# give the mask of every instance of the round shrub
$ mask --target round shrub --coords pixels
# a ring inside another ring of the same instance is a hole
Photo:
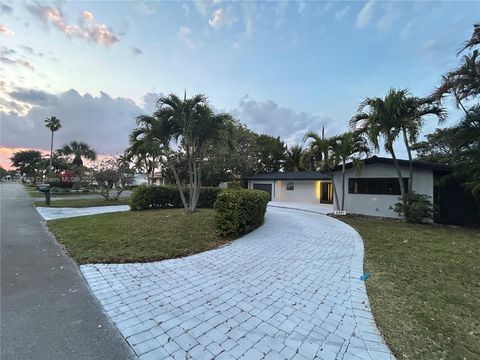
[[[266,192],[258,190],[242,189],[237,189],[233,190],[226,190],[219,194],[214,205],[215,213],[215,223],[217,232],[222,236],[233,236],[243,234],[253,230],[263,224],[269,196]]]

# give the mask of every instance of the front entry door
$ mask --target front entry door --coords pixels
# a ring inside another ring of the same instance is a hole
[[[322,182],[324,181],[320,182],[320,202],[322,203],[333,204],[333,187],[331,182]]]

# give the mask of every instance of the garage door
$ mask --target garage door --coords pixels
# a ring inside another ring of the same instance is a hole
[[[268,192],[269,196],[269,200],[273,199],[272,198],[272,185],[270,184],[264,184],[254,183],[253,185],[253,189],[262,190]]]

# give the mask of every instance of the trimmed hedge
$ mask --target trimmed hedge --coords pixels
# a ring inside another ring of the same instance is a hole
[[[219,194],[214,205],[215,213],[215,223],[217,231],[221,236],[228,236],[244,234],[253,230],[263,224],[269,196],[267,192],[259,190],[241,189],[230,190],[226,190]]]
[[[141,185],[134,189],[133,189],[130,201],[130,206],[132,210],[141,210],[167,208],[182,208],[183,206],[178,188],[174,186],[151,186]],[[198,206],[200,208],[213,208],[213,206],[221,189],[213,187],[205,187],[200,189],[200,196]],[[189,189],[184,189],[185,198],[188,199],[189,193]]]

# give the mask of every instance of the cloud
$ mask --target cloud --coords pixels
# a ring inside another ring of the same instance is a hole
[[[240,48],[241,43],[253,37],[254,31],[254,15],[257,11],[255,3],[251,2],[245,2],[243,6],[244,12],[243,23],[244,21],[244,30],[239,34],[237,36],[236,40],[233,45],[233,48]]]
[[[143,51],[140,49],[135,47],[131,47],[131,51],[132,55],[136,56],[139,55],[143,54]]]
[[[55,148],[59,147],[64,143],[74,140],[85,141],[100,153],[121,153],[128,145],[128,134],[135,125],[135,117],[145,112],[131,100],[124,98],[113,98],[102,91],[98,96],[93,96],[87,93],[82,95],[73,89],[59,94],[53,94],[31,89],[16,89],[11,95],[18,106],[29,106],[29,111],[22,114],[13,108],[0,112],[0,117],[2,132],[2,147],[49,148],[49,130],[45,128],[43,120],[50,116],[57,116],[62,122],[62,128],[55,136]]]
[[[302,1],[301,0],[298,4],[298,13],[301,15],[303,15],[305,12],[307,6],[306,2]]]
[[[18,45],[19,49],[20,48],[30,55],[35,55],[40,57],[44,57],[44,53],[42,52],[36,52],[32,47],[24,45]]]
[[[2,24],[0,24],[0,33],[4,34],[5,35],[13,35],[15,34],[14,31],[13,31],[6,26]]]
[[[12,98],[29,105],[35,105],[44,106],[55,105],[57,100],[57,96],[48,93],[44,91],[31,89],[26,89],[20,88],[7,94]]]
[[[10,65],[20,65],[32,71],[36,70],[35,69],[33,65],[29,62],[25,60],[21,59],[12,59],[10,58],[5,56],[1,56],[0,58],[0,62]]]
[[[335,18],[338,20],[344,17],[348,12],[350,8],[349,4],[341,9],[336,11],[335,14]]]
[[[10,6],[6,4],[2,3],[0,6],[0,12],[3,14],[11,14],[13,12],[13,8]]]
[[[84,11],[82,14],[82,16],[83,20],[88,21],[92,21],[94,17],[92,13],[88,11]]]
[[[190,28],[188,27],[183,26],[182,28],[181,26],[177,34],[177,35],[182,42],[191,50],[193,50],[197,48],[197,43],[192,39],[191,34],[192,32]]]
[[[36,19],[41,21],[48,28],[51,26],[62,32],[71,38],[74,37],[103,45],[108,47],[119,41],[118,37],[113,32],[111,28],[104,24],[96,23],[93,19],[93,14],[87,11],[83,12],[78,24],[68,24],[60,8],[50,6],[39,3],[34,3],[27,5],[27,9]]]
[[[329,136],[338,133],[343,127],[338,125],[331,117],[323,115],[315,115],[281,106],[275,102],[270,100],[264,101],[257,101],[246,95],[240,99],[238,106],[229,112],[255,132],[267,134],[274,136],[280,136],[288,145],[299,144],[303,144],[303,137],[308,130],[318,131],[324,125]]]
[[[146,15],[147,16],[155,14],[157,11],[157,5],[155,2],[151,1],[137,1],[134,3],[136,11],[138,12],[142,15]]]
[[[215,10],[210,19],[209,20],[209,25],[215,29],[217,30],[221,28],[226,26],[230,26],[232,23],[236,21],[236,20],[237,19],[224,9],[220,8],[220,9]]]
[[[2,56],[8,56],[16,54],[16,51],[13,49],[9,48],[5,46],[1,46],[0,48],[0,52]]]
[[[358,28],[363,28],[367,26],[373,19],[374,17],[375,7],[375,3],[373,0],[369,0],[358,14],[356,24]]]

